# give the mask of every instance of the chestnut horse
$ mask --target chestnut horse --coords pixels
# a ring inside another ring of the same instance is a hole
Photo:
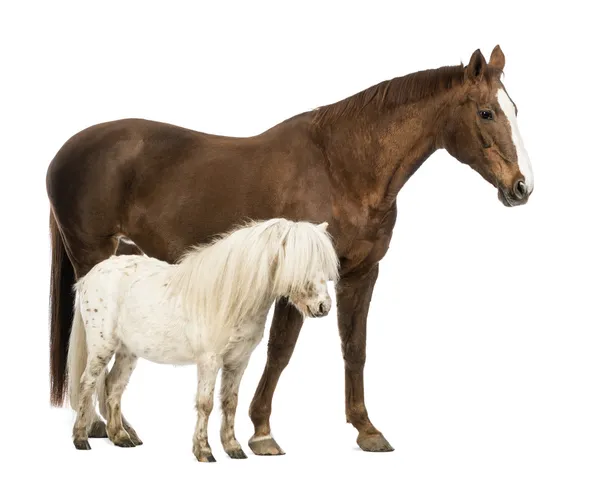
[[[72,136],[57,153],[47,171],[47,190],[51,206],[50,223],[52,246],[50,363],[51,367],[51,403],[61,406],[65,395],[68,343],[73,314],[73,283],[99,262],[114,254],[121,237],[127,238],[149,256],[174,263],[190,245],[203,242],[245,220],[280,217],[317,223],[328,222],[340,261],[340,279],[336,289],[338,322],[345,368],[346,418],[358,431],[357,443],[364,451],[390,451],[394,449],[370,421],[364,401],[363,367],[365,363],[367,314],[380,263],[389,246],[396,217],[396,197],[401,188],[426,159],[438,149],[445,149],[454,157],[474,169],[495,188],[504,206],[524,205],[533,191],[532,170],[516,124],[517,109],[500,80],[506,59],[499,46],[495,46],[488,63],[477,49],[468,63],[417,72],[380,83],[343,100],[288,119],[258,135],[246,138],[224,137],[142,119],[126,119],[94,125]],[[283,454],[271,435],[270,418],[272,399],[278,379],[289,361],[302,325],[302,316],[286,301],[276,303],[268,347],[268,359],[249,411],[255,430],[249,446],[257,454]],[[94,435],[105,436],[102,428]]]

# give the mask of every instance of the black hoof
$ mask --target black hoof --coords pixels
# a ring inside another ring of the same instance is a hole
[[[216,459],[215,458],[212,454],[208,456],[207,459],[208,462],[216,462]]]
[[[75,440],[73,441],[74,445],[77,450],[91,450],[91,447],[88,441],[89,440],[82,439],[84,440]]]

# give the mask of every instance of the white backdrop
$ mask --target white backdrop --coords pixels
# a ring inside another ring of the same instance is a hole
[[[255,2],[88,2],[5,2],[1,8],[0,136],[3,279],[2,297],[0,479],[24,481],[28,477],[69,480],[153,480],[173,476],[183,480],[297,480],[325,475],[347,480],[374,479],[412,481],[600,481],[600,356],[598,194],[598,45],[595,18],[587,2],[572,1],[559,7],[522,2],[370,2],[297,2],[296,7]],[[104,440],[92,440],[92,452],[77,452],[71,443],[72,415],[68,409],[49,409],[47,303],[49,278],[48,205],[44,184],[46,169],[54,154],[71,135],[92,124],[125,117],[142,117],[213,133],[240,136],[257,134],[288,117],[347,96],[386,79],[419,70],[467,61],[477,47],[487,57],[498,42],[506,54],[505,85],[519,108],[519,125],[533,164],[536,187],[528,205],[510,209],[501,205],[493,188],[442,150],[434,154],[404,187],[398,198],[399,216],[390,250],[382,264],[369,315],[365,400],[372,420],[397,450],[384,454],[360,452],[355,444],[356,430],[345,424],[342,362],[334,309],[326,319],[307,320],[291,362],[276,391],[272,421],[274,435],[288,454],[273,459],[253,456],[246,443],[253,430],[246,412],[265,363],[266,337],[256,351],[242,384],[236,432],[250,459],[230,461],[219,445],[219,409],[213,412],[209,434],[217,464],[198,464],[190,451],[194,414],[195,369],[140,363],[124,399],[124,411],[145,442],[139,449],[119,449]]]

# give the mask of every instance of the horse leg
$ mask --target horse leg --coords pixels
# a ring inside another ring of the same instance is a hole
[[[364,400],[364,379],[363,375],[366,356],[366,331],[368,310],[373,290],[378,274],[378,264],[364,275],[341,279],[336,286],[338,321],[345,367],[346,418],[359,432],[357,442],[360,448],[365,451],[376,452],[386,452],[394,450],[381,433],[373,425],[369,419]]]
[[[116,354],[114,364],[106,380],[106,397],[107,419],[108,425],[107,430],[109,439],[117,446],[122,447],[134,447],[143,444],[133,429],[126,421],[123,416],[121,410],[121,406],[122,396],[129,381],[137,362],[137,357],[121,345]]]
[[[242,377],[249,360],[249,356],[242,360],[238,360],[237,363],[225,364],[223,368],[221,380],[221,404],[222,410],[221,441],[224,449],[229,456],[233,459],[243,459],[247,458],[235,436],[235,414],[237,409],[239,388]]]
[[[87,450],[91,449],[88,440],[88,436],[89,430],[93,422],[97,422],[93,405],[93,396],[96,386],[97,381],[102,372],[108,364],[113,353],[110,347],[104,346],[96,346],[89,350],[88,360],[80,384],[80,389],[79,406],[77,410],[77,416],[73,430],[73,441],[76,448],[80,450]]]
[[[193,452],[199,462],[216,462],[209,443],[207,432],[209,416],[213,408],[214,390],[217,374],[221,364],[215,355],[207,356],[197,365],[198,377],[196,406],[197,412],[197,422],[193,439]]]
[[[268,346],[268,356],[264,371],[250,406],[249,414],[256,431],[249,441],[249,446],[256,455],[281,455],[285,453],[272,437],[270,425],[270,419],[273,395],[280,376],[290,360],[303,323],[303,319],[300,313],[285,299],[280,299],[275,307]]]

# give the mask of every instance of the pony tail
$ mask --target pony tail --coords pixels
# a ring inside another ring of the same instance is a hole
[[[71,406],[74,410],[78,410],[79,404],[80,381],[87,362],[87,347],[85,331],[81,314],[78,297],[76,297],[74,309],[74,314],[71,333],[69,340],[69,347],[67,361],[69,393],[69,397]]]

